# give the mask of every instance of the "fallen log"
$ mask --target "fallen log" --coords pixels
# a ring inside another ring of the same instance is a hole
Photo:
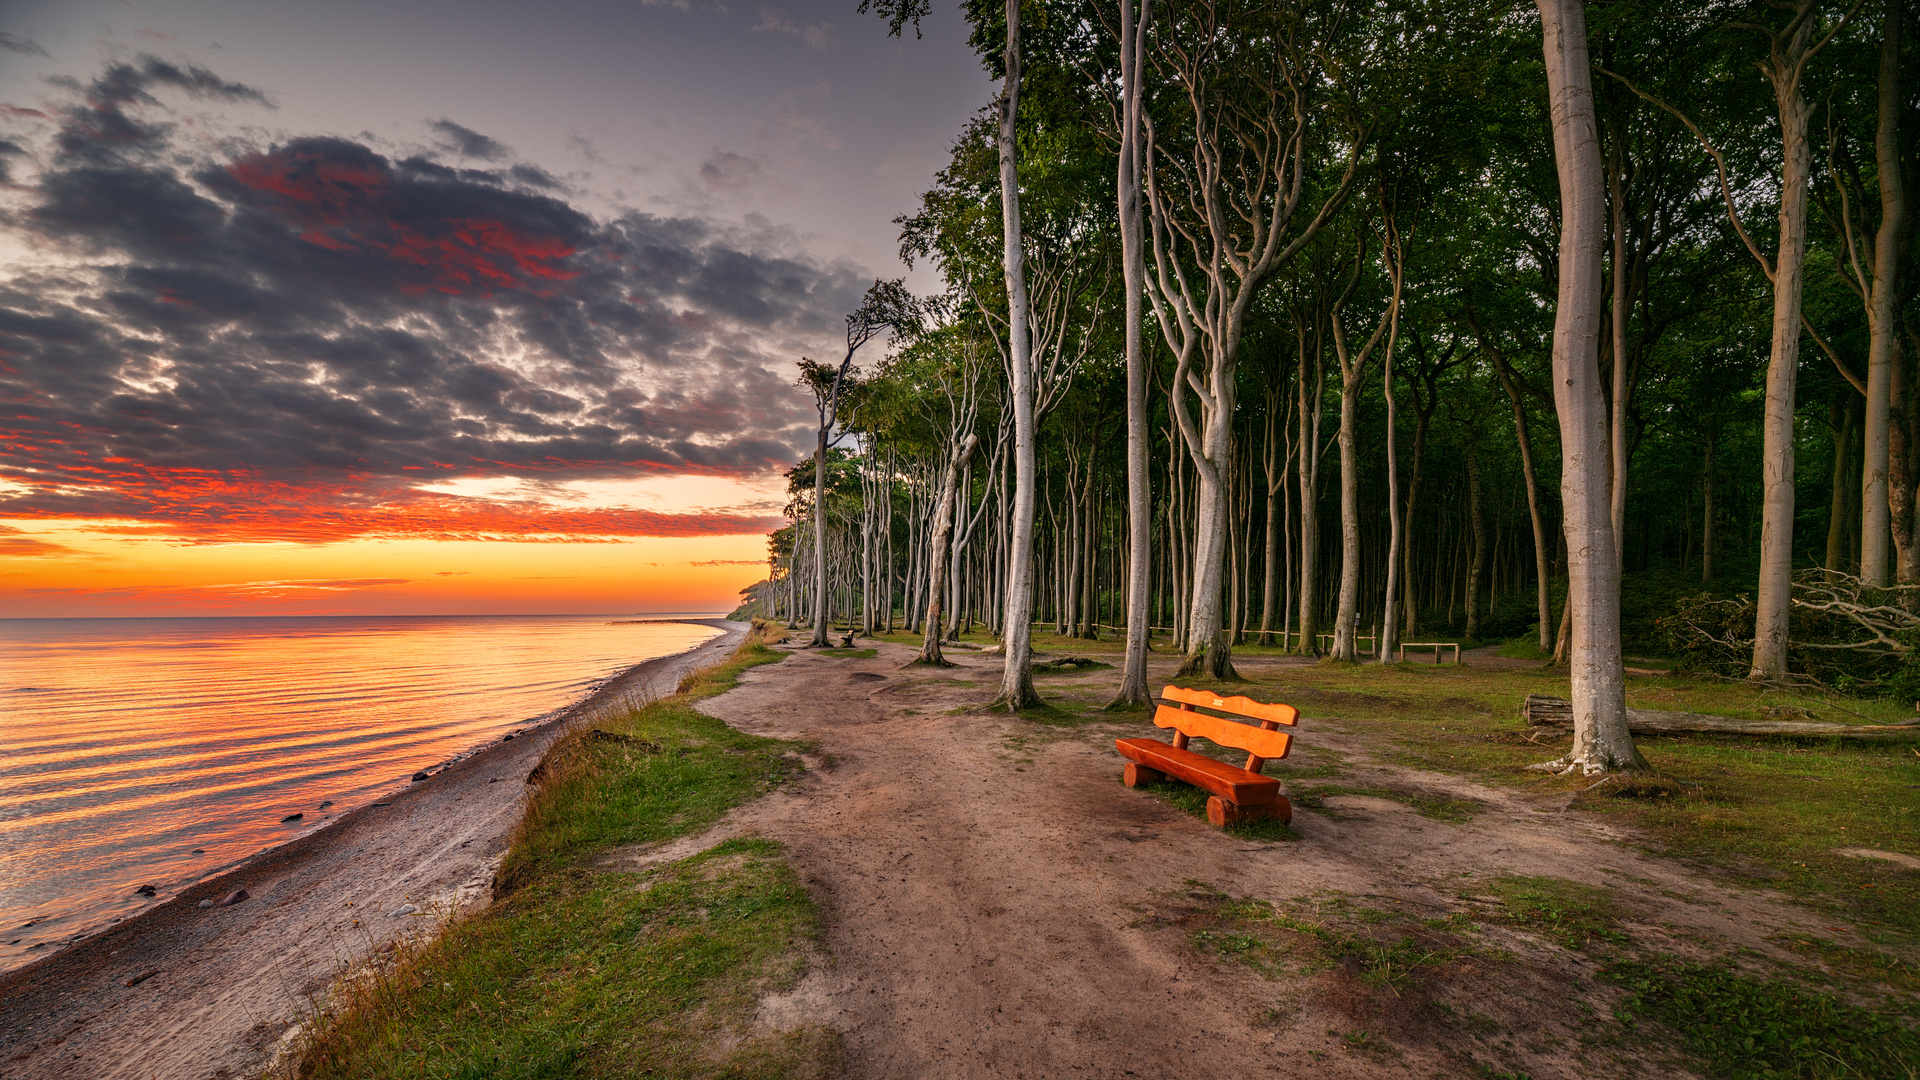
[[[1870,737],[1891,734],[1916,734],[1920,719],[1881,725],[1853,725],[1823,722],[1756,720],[1692,713],[1627,708],[1628,729],[1635,734],[1723,733],[1770,736],[1827,736]],[[1522,707],[1522,715],[1531,726],[1572,727],[1571,704],[1566,700],[1540,695],[1528,695]]]

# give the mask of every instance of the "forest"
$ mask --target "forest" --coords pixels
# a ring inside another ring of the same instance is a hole
[[[790,472],[790,502],[749,605],[814,632],[924,632],[923,661],[972,632],[1005,642],[1004,707],[1032,704],[1031,629],[1127,641],[1122,700],[1145,700],[1144,655],[1177,650],[1190,673],[1231,679],[1234,649],[1276,648],[1344,662],[1395,661],[1404,642],[1489,643],[1571,669],[1578,731],[1568,767],[1630,768],[1637,759],[1619,716],[1623,658],[1661,656],[1693,671],[1914,700],[1920,689],[1920,403],[1912,216],[1903,188],[1914,164],[1913,16],[1899,0],[1704,3],[1252,0],[968,0],[974,47],[1003,88],[953,140],[950,160],[912,213],[897,220],[903,260],[939,273],[937,296],[878,281],[848,321],[845,353],[801,363],[798,383],[819,406],[817,452]],[[925,0],[868,0],[899,34],[916,33]]]

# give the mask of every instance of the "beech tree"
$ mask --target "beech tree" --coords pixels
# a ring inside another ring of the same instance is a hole
[[[1547,766],[1588,773],[1647,768],[1627,728],[1620,632],[1620,572],[1611,513],[1608,415],[1598,370],[1602,251],[1605,243],[1604,190],[1582,0],[1536,0],[1541,17],[1555,156],[1560,183],[1561,225],[1558,292],[1553,335],[1554,394],[1563,439],[1562,488],[1569,573],[1568,606],[1572,614],[1571,683],[1574,732],[1570,753]]]

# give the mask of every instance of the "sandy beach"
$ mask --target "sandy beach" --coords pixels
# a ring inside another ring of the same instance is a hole
[[[633,699],[669,694],[686,673],[722,658],[740,641],[746,626],[722,620],[691,620],[722,628],[724,634],[688,652],[636,664],[548,723],[493,744],[340,819],[329,827],[271,849],[235,869],[198,883],[164,904],[0,978],[0,1074],[10,1078],[88,1077],[153,1080],[255,1076],[318,993],[347,967],[402,935],[429,933],[454,909],[487,902],[493,875],[521,814],[527,776],[559,732]],[[229,907],[218,904],[239,889],[249,897]]]

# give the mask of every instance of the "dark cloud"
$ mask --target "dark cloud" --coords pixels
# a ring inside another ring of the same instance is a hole
[[[507,146],[487,136],[446,119],[429,122],[429,127],[453,150],[463,156],[489,161],[500,161],[510,156],[511,152]]]
[[[258,105],[265,95],[207,72],[143,58],[71,88],[84,100],[62,114],[18,225],[36,243],[85,255],[20,272],[0,288],[0,516],[128,518],[204,539],[269,536],[304,540],[375,533],[477,536],[566,533],[588,536],[752,531],[763,522],[745,514],[668,515],[626,510],[547,512],[535,503],[506,505],[429,493],[421,485],[463,477],[505,475],[560,480],[669,474],[756,475],[789,463],[811,436],[790,381],[797,350],[835,331],[863,285],[851,269],[780,254],[778,237],[745,236],[706,221],[633,213],[597,220],[555,195],[559,183],[530,168],[457,169],[419,158],[393,159],[351,138],[305,137],[211,155],[206,138],[176,138],[155,91]]]
[[[10,33],[0,32],[0,48],[20,55],[35,55],[45,57],[49,55],[45,49],[30,39],[26,39]]]

